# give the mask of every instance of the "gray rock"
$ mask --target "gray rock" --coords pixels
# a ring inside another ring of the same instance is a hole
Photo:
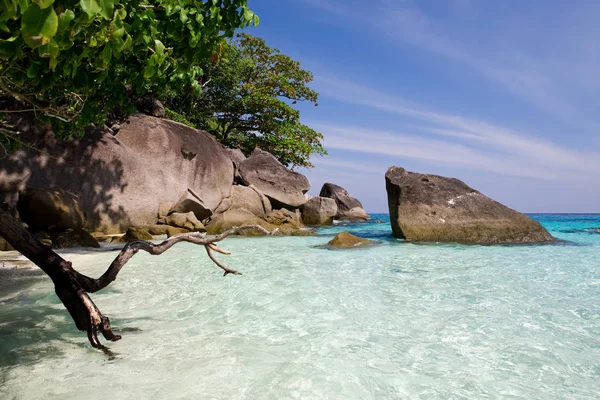
[[[241,183],[241,177],[239,171],[239,167],[240,163],[247,159],[246,157],[240,149],[235,149],[227,148],[225,149],[234,166],[234,183]]]
[[[334,199],[322,197],[314,197],[307,201],[301,208],[302,220],[306,225],[331,225],[335,216],[337,215],[337,204]]]
[[[168,216],[165,220],[165,224],[170,226],[182,228],[186,229],[190,231],[198,231],[202,232],[206,231],[204,226],[196,217],[194,213],[190,211],[191,212],[185,213],[175,213]]]
[[[188,188],[177,202],[173,206],[169,211],[168,215],[175,213],[184,213],[193,212],[197,219],[201,221],[211,216],[212,214],[212,210],[204,204],[204,202],[193,190]]]
[[[325,183],[320,192],[320,197],[333,198],[337,205],[337,213],[335,217],[336,220],[347,221],[365,221],[370,219],[369,215],[364,210],[360,201],[350,196],[350,194],[343,188],[332,183]]]
[[[169,202],[165,203],[163,203],[159,205],[158,212],[158,218],[164,218],[167,216],[168,216],[170,210],[173,208],[174,204],[175,203]]]
[[[69,229],[65,231],[50,233],[50,237],[52,238],[52,244],[54,248],[58,248],[89,247],[96,248],[100,247],[98,241],[89,233],[84,230],[80,229]]]
[[[138,97],[134,99],[135,107],[141,112],[148,115],[160,118],[163,118],[165,114],[165,109],[161,102],[150,94],[146,94]]]
[[[79,204],[77,196],[60,188],[30,188],[19,193],[19,199],[17,205],[20,217],[28,226],[31,231],[35,232],[40,231],[73,229],[78,230],[84,229],[85,221],[84,214]]]
[[[399,238],[415,241],[455,242],[469,244],[532,243],[551,242],[555,240],[538,222],[489,198],[457,179],[409,172],[399,167],[389,167],[385,177],[391,224],[394,235]]]
[[[82,138],[76,138],[66,142],[55,141],[53,135],[41,132],[32,139],[37,141],[36,147],[44,143],[45,154],[24,148],[5,158],[0,160],[0,202],[7,201],[11,207],[16,204],[18,191],[27,188],[59,187],[77,195],[81,208],[87,216],[87,228],[91,231],[101,231],[107,234],[125,232],[129,226],[150,226],[156,224],[158,206],[165,203],[176,203],[189,188],[201,199],[203,206],[213,212],[223,199],[229,197],[233,180],[233,165],[223,146],[209,134],[172,121],[137,114],[129,118],[121,127],[118,134],[114,136],[107,130],[88,131]]]
[[[239,172],[243,182],[246,186],[253,185],[262,193],[270,199],[273,208],[297,208],[306,202],[305,194],[310,188],[310,184],[307,178],[302,174],[289,170],[276,159],[273,155],[257,148],[250,157],[240,163]]]
[[[242,208],[238,209],[230,209],[221,214],[215,215],[207,225],[206,227],[209,234],[218,234],[234,227],[238,227],[248,225],[259,225],[270,231],[274,230],[275,227],[245,209]],[[258,230],[246,230],[241,232],[242,235],[249,236],[264,236],[264,233]]]
[[[271,206],[269,200],[252,185],[248,187],[237,185],[232,186],[232,193],[230,198],[231,204],[229,209],[244,209],[256,216],[264,219],[267,214],[271,212]]]

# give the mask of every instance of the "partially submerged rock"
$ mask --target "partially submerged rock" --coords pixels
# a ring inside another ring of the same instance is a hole
[[[356,222],[365,221],[370,218],[364,210],[360,201],[350,196],[350,194],[343,188],[332,183],[325,183],[322,188],[319,196],[322,197],[334,199],[337,205],[337,212],[335,218],[336,220]]]
[[[273,155],[257,148],[252,155],[239,164],[239,170],[240,176],[244,184],[248,186],[253,185],[262,193],[270,199],[273,208],[295,208],[299,207],[306,202],[305,194],[310,188],[310,184],[308,180],[304,175],[290,170],[280,163]]]
[[[342,232],[337,235],[327,244],[331,247],[340,248],[352,248],[366,246],[376,244],[376,242],[366,239],[358,237],[347,232]]]
[[[394,236],[411,241],[455,242],[468,244],[537,243],[551,242],[555,240],[538,222],[489,198],[457,179],[411,172],[395,166],[389,168],[385,176],[391,224]]]

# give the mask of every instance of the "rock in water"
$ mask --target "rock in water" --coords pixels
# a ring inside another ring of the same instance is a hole
[[[332,198],[336,201],[337,207],[337,213],[334,219],[345,221],[365,221],[371,218],[364,210],[360,201],[350,196],[348,192],[343,188],[332,183],[325,183],[322,188],[320,193],[320,197]]]
[[[491,199],[471,188],[461,181],[453,178],[409,172],[400,167],[393,166],[389,168],[385,175],[391,226],[395,237],[413,241],[455,242],[469,244],[532,243],[551,242],[555,240],[538,222]]]
[[[295,208],[299,207],[305,203],[306,199],[304,195],[310,188],[310,184],[307,178],[302,174],[289,170],[276,159],[273,155],[257,148],[250,157],[239,163],[239,174],[244,184],[248,186],[253,185],[262,193],[270,199],[273,208]]]
[[[333,247],[342,248],[351,248],[364,246],[373,244],[377,243],[367,239],[366,239],[355,236],[347,232],[342,232],[337,235],[329,242],[328,241],[329,246]]]

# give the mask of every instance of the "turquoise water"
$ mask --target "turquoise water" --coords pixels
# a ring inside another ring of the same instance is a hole
[[[54,295],[49,280],[36,271],[0,270],[0,398],[7,399],[290,399],[600,399],[600,232],[600,215],[533,215],[562,241],[555,245],[513,246],[473,246],[405,243],[391,238],[387,215],[376,215],[370,223],[341,225],[321,230],[319,236],[256,239],[228,238],[221,245],[234,254],[218,257],[245,275],[225,277],[212,265],[201,248],[182,244],[161,256],[137,255],[124,269],[116,283],[92,297],[124,337],[109,347],[117,354],[111,358],[91,348]],[[97,276],[116,254],[105,249],[99,252],[70,251],[62,253],[84,272]],[[341,229],[382,242],[371,248],[335,251],[320,247]]]

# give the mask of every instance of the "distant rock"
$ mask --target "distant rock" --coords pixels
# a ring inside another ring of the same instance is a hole
[[[411,241],[455,242],[469,244],[532,243],[551,242],[555,240],[538,222],[491,199],[471,188],[461,181],[453,178],[409,172],[402,168],[393,166],[385,174],[391,225],[394,236]]]
[[[365,212],[360,201],[350,196],[350,194],[343,188],[332,183],[325,183],[322,188],[320,193],[320,197],[324,197],[334,199],[337,205],[337,213],[335,217],[336,220],[356,222],[361,221],[365,221],[370,219],[369,215]]]
[[[78,198],[73,194],[60,188],[30,188],[19,193],[19,199],[17,205],[20,217],[28,226],[31,231],[35,232],[40,231],[73,229],[80,230],[85,226],[85,217],[83,212],[80,207]]]
[[[307,225],[312,225],[316,226],[323,225],[331,225],[335,216],[337,215],[337,204],[334,199],[322,197],[313,197],[306,202],[301,208],[302,214],[302,221]]]
[[[347,232],[342,232],[337,235],[327,244],[331,247],[340,248],[353,248],[371,245],[376,244],[376,242],[366,239],[355,236]]]
[[[239,167],[239,171],[242,182],[247,186],[253,185],[262,193],[270,199],[273,208],[297,208],[304,204],[307,200],[304,195],[310,188],[310,184],[308,180],[304,175],[290,170],[280,163],[274,156],[267,152],[257,148],[250,157],[240,163]]]

